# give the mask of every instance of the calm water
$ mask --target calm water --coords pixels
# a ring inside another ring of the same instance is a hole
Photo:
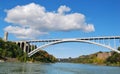
[[[29,63],[0,63],[0,74],[120,74],[120,67],[116,67],[104,66],[88,65],[89,64],[81,64],[65,63],[60,63],[50,64],[46,64],[32,63],[33,64]]]

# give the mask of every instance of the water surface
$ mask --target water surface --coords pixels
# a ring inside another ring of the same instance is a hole
[[[49,63],[40,64],[42,63],[14,63],[2,62],[4,63],[0,63],[0,74],[120,74],[120,67],[103,66],[92,65],[86,64],[82,64],[66,63],[53,63],[55,64],[51,63],[47,64]]]

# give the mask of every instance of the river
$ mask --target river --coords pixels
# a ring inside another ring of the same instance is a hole
[[[88,64],[82,64],[66,63],[43,63],[45,64],[41,63],[13,63],[7,62],[3,62],[1,63],[0,64],[0,74],[120,74],[120,67],[103,66],[92,65]]]

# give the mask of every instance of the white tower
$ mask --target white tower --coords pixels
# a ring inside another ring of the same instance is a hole
[[[8,40],[8,32],[6,32],[5,31],[3,40],[6,41]]]

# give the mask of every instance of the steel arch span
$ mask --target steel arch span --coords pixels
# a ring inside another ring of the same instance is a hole
[[[94,42],[88,40],[84,40],[72,39],[62,39],[62,40],[51,42],[47,44],[42,45],[39,47],[28,53],[28,57],[30,57],[36,53],[40,50],[49,46],[61,43],[70,42],[79,42],[83,43],[94,44],[95,45],[104,47],[109,49],[118,53],[120,53],[120,51],[117,50],[107,45],[102,44]]]

